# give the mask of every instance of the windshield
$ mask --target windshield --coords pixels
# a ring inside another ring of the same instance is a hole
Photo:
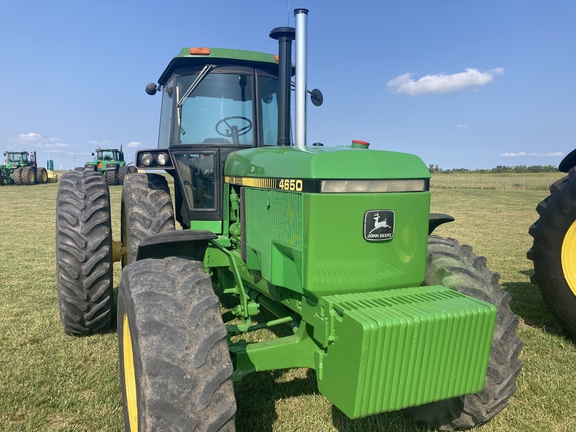
[[[264,145],[277,145],[278,104],[277,99],[277,79],[264,73],[254,75],[254,70],[248,69],[245,73],[215,68],[202,77],[201,72],[178,76],[166,84],[164,89],[159,139],[159,147],[168,147],[169,142],[182,145],[195,144],[222,144],[247,146]],[[172,123],[171,135],[168,127]],[[254,82],[258,84],[254,90]]]
[[[117,154],[117,151],[109,150],[101,150],[97,152],[97,156],[96,156],[98,160],[119,160],[119,158]]]
[[[18,153],[8,153],[8,158],[7,160],[11,162],[20,162],[24,159],[25,162],[28,159],[24,157],[23,158],[24,154]]]
[[[214,144],[233,144],[254,145],[254,140],[252,129],[253,110],[252,99],[252,85],[250,76],[242,74],[211,74],[204,77],[193,92],[183,100],[180,113],[180,143],[185,144],[203,143]],[[192,84],[197,75],[183,76],[177,82],[178,93],[183,94]]]

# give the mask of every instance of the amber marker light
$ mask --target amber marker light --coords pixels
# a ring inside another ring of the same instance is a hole
[[[190,55],[210,55],[210,49],[208,48],[190,48],[189,51]]]

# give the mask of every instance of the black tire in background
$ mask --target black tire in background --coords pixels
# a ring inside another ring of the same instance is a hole
[[[455,239],[446,239],[436,236],[429,236],[425,285],[441,285],[492,304],[498,309],[484,389],[478,393],[405,409],[404,412],[416,420],[425,423],[430,427],[438,428],[445,431],[472,428],[488,421],[505,408],[517,388],[516,378],[520,374],[522,366],[518,358],[523,345],[516,333],[519,320],[509,307],[511,296],[499,286],[499,275],[493,272],[487,267],[485,258],[476,256],[468,245],[460,245]]]
[[[23,184],[27,185],[31,185],[35,183],[36,179],[35,173],[32,167],[23,167],[20,176]]]
[[[13,171],[13,180],[14,184],[18,185],[22,185],[23,183],[21,178],[22,168],[18,168]]]
[[[539,215],[538,219],[529,229],[529,233],[533,238],[533,245],[527,254],[528,259],[533,260],[534,274],[531,278],[531,282],[539,287],[542,295],[542,305],[550,309],[556,319],[556,327],[559,331],[565,328],[576,338],[576,169],[572,167],[567,175],[550,186],[550,195],[538,204],[536,209]]]
[[[73,171],[63,175],[58,188],[56,212],[56,264],[58,297],[61,322],[67,334],[86,335],[106,330],[110,327],[113,303],[112,240],[109,191],[101,175],[92,171]]]
[[[117,185],[118,183],[118,174],[116,170],[107,170],[105,174],[106,182],[109,185]]]
[[[127,175],[122,191],[122,204],[121,223],[122,243],[127,249],[127,256],[121,260],[123,266],[135,261],[140,242],[146,237],[163,232],[175,230],[174,214],[170,192],[166,178],[158,174],[137,174]]]
[[[222,320],[218,297],[214,294],[209,276],[205,273],[201,262],[175,257],[140,260],[125,267],[119,289],[117,324],[120,364],[120,370],[126,431],[235,431],[234,420],[236,405],[232,381],[233,368],[227,344],[227,332]]]
[[[128,173],[128,167],[124,165],[125,166],[120,166],[118,170],[118,181],[120,185],[123,185],[124,183],[125,178]]]
[[[41,167],[39,168],[37,168],[36,175],[36,183],[41,184],[43,184],[47,182],[48,178],[47,170],[45,168]]]

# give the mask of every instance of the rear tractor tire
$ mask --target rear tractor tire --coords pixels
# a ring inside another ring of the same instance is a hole
[[[152,235],[175,230],[174,214],[170,192],[166,178],[158,174],[133,174],[126,177],[122,192],[122,205],[121,222],[122,242],[127,251],[126,256],[122,260],[122,266],[135,262],[139,245],[144,238]]]
[[[516,333],[519,320],[509,307],[510,295],[499,286],[499,275],[490,271],[486,264],[486,259],[475,255],[469,246],[461,245],[454,239],[446,239],[436,236],[429,236],[425,285],[441,285],[495,305],[498,311],[493,337],[484,389],[478,393],[405,409],[404,412],[416,420],[425,423],[430,427],[446,431],[471,428],[487,422],[504,409],[517,388],[516,378],[520,374],[522,366],[518,358],[523,345]]]
[[[542,295],[542,305],[550,309],[556,319],[556,326],[558,330],[566,329],[576,338],[576,187],[576,168],[572,168],[567,175],[550,186],[550,195],[538,204],[536,209],[540,218],[530,227],[529,233],[533,238],[533,245],[527,254],[528,259],[533,260],[534,274],[531,278],[531,282],[539,287]]]
[[[222,320],[218,297],[214,294],[209,276],[205,273],[201,262],[175,257],[140,260],[125,267],[119,289],[117,324],[120,364],[120,370],[126,431],[235,431],[234,420],[236,405],[232,381],[233,368],[227,345],[227,332]]]
[[[123,185],[124,183],[125,178],[128,173],[128,166],[123,165],[125,166],[120,166],[118,170],[118,180],[120,185]]]
[[[99,332],[109,328],[112,320],[113,292],[112,253],[112,239],[109,190],[102,177],[98,172],[84,171],[73,171],[63,175],[58,188],[56,216],[56,255],[57,283],[60,317],[65,333],[76,335],[86,335]]]
[[[22,185],[23,184],[21,176],[22,170],[22,168],[18,168],[13,171],[13,180],[14,184],[18,185]]]
[[[23,168],[20,176],[23,184],[27,185],[31,185],[35,183],[36,179],[36,175],[33,168],[31,167],[25,167]]]
[[[41,184],[43,184],[47,182],[48,180],[48,174],[46,169],[42,167],[41,168],[37,168],[36,173],[36,183]]]
[[[107,170],[105,174],[106,182],[109,185],[118,185],[119,183],[118,176],[118,172],[115,170]]]

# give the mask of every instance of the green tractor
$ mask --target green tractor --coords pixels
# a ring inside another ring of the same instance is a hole
[[[396,152],[371,150],[366,142],[354,141],[350,147],[306,146],[306,9],[295,10],[296,27],[278,27],[269,34],[279,43],[279,55],[218,48],[185,48],[170,62],[156,84],[148,84],[147,93],[163,92],[158,148],[136,152],[135,163],[140,170],[164,170],[174,181],[172,196],[165,174],[143,173],[127,176],[122,190],[120,242],[112,239],[109,190],[101,176],[88,171],[67,173],[62,177],[57,200],[56,242],[59,308],[65,333],[84,336],[109,328],[116,315],[126,430],[234,430],[236,403],[233,384],[255,372],[304,367],[315,371],[319,391],[351,419],[399,409],[418,420],[446,430],[480,425],[504,409],[517,387],[522,343],[515,333],[519,321],[509,308],[510,294],[500,289],[499,278],[467,245],[429,234],[439,225],[454,219],[447,215],[430,213],[429,171],[420,157]],[[118,291],[117,311],[113,310],[112,263],[120,260],[124,269]],[[295,144],[291,137],[291,78],[295,71]],[[251,332],[264,328],[276,330],[274,339],[251,338]],[[291,66],[292,40],[296,40],[296,67]],[[321,93],[311,91],[314,104],[321,104]]]
[[[47,183],[49,180],[48,172],[45,168],[37,166],[37,159],[36,152],[30,153],[26,151],[22,152],[4,152],[5,160],[5,165],[0,165],[0,184],[6,184],[27,185]]]
[[[568,174],[554,183],[550,187],[550,195],[538,204],[536,209],[539,215],[538,220],[529,228],[529,233],[533,238],[533,245],[527,254],[528,259],[533,260],[534,272],[531,278],[531,282],[539,287],[542,295],[541,305],[551,311],[556,319],[555,326],[558,331],[565,329],[576,338],[576,181],[576,149],[563,159],[559,166],[559,170]]]
[[[127,175],[134,173],[138,170],[133,166],[127,165],[124,159],[124,153],[121,146],[120,150],[116,149],[107,149],[99,148],[91,155],[96,159],[86,162],[83,169],[100,172],[104,177],[108,185],[122,185]]]

